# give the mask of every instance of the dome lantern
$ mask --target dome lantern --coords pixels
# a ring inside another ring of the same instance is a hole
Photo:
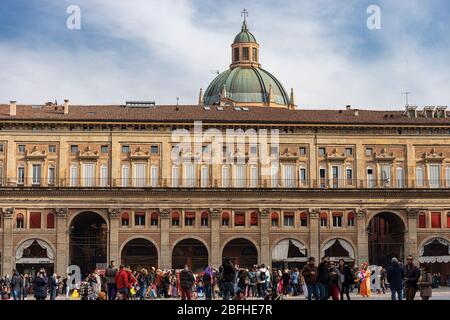
[[[242,13],[244,18],[242,26],[241,32],[236,36],[232,45],[232,63],[230,67],[233,68],[240,66],[254,67],[260,67],[259,60],[259,45],[256,40],[254,36],[249,30],[246,18],[249,14],[245,8]]]

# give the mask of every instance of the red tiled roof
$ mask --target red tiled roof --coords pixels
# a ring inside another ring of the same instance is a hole
[[[62,106],[44,106],[40,108],[36,108],[29,105],[17,105],[17,116],[9,116],[9,105],[2,104],[0,108],[0,121],[10,120],[31,121],[43,121],[56,122],[60,121],[109,122],[140,122],[177,123],[191,123],[195,121],[202,121],[206,123],[250,123],[273,124],[359,124],[366,125],[370,124],[385,125],[450,125],[450,118],[426,118],[420,115],[416,118],[408,118],[403,111],[388,111],[358,110],[358,115],[355,115],[355,110],[293,110],[264,107],[249,107],[247,111],[237,111],[232,107],[224,107],[224,111],[219,111],[216,106],[211,106],[210,110],[197,106],[161,106],[142,108],[136,108],[117,105],[79,106],[73,105],[69,106],[69,114],[65,115]]]

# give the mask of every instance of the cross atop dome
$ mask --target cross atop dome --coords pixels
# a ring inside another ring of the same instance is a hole
[[[245,7],[241,13],[241,18],[242,16],[244,18],[243,22],[242,31],[248,31],[247,20],[248,15],[249,17],[249,13]]]

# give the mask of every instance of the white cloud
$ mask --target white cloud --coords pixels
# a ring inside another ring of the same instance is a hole
[[[1,100],[16,99],[20,102],[39,103],[52,99],[70,98],[74,103],[121,103],[128,99],[155,99],[160,104],[175,103],[177,95],[183,104],[196,103],[199,87],[205,88],[213,77],[209,70],[228,68],[231,53],[230,44],[240,27],[239,13],[242,5],[226,4],[212,2],[205,7],[213,12],[209,15],[195,2],[184,0],[161,1],[157,0],[112,1],[99,0],[82,3],[83,28],[89,28],[101,38],[112,39],[120,45],[129,44],[130,54],[123,54],[124,50],[116,51],[111,47],[100,49],[87,45],[75,50],[53,43],[33,49],[11,43],[0,42],[0,61],[7,62],[2,64],[0,95]],[[262,66],[277,76],[287,89],[294,86],[297,96],[297,102],[301,108],[341,108],[348,104],[364,108],[400,108],[404,98],[399,94],[406,89],[413,91],[412,102],[422,105],[447,104],[450,99],[450,90],[446,90],[450,79],[450,65],[446,50],[424,48],[417,35],[400,22],[417,17],[417,22],[430,23],[430,11],[426,3],[411,2],[407,8],[389,3],[382,6],[383,29],[365,37],[378,37],[384,49],[372,60],[355,55],[353,48],[359,48],[367,39],[362,38],[363,31],[356,28],[365,28],[365,9],[358,13],[353,0],[344,6],[327,2],[308,2],[297,9],[297,2],[282,2],[269,6],[259,0],[251,3],[250,27],[261,45]],[[349,22],[349,16],[359,18]]]

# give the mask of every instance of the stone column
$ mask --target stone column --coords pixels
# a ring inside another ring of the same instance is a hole
[[[216,208],[208,210],[210,214],[211,220],[211,239],[210,258],[209,260],[212,267],[217,268],[221,266],[222,260],[222,255],[220,251],[220,226],[222,209]]]
[[[108,266],[110,261],[115,261],[118,267],[121,263],[121,259],[119,249],[119,234],[120,224],[121,208],[112,208],[108,210],[109,222],[109,262],[107,260]]]
[[[310,209],[308,210],[309,220],[309,229],[310,233],[309,242],[309,246],[310,250],[309,255],[310,256],[315,258],[318,263],[322,257],[320,257],[320,231],[319,222],[320,210],[318,209]]]
[[[260,251],[259,264],[263,264],[271,266],[272,262],[270,250],[270,238],[269,234],[270,230],[270,209],[259,209],[260,219]]]
[[[67,219],[68,209],[64,208],[58,208],[53,210],[56,217],[56,233],[57,231],[56,240],[56,251],[55,255],[56,263],[55,269],[57,274],[63,277],[66,275],[68,264],[69,256],[68,240],[67,242],[68,236]]]
[[[369,262],[368,236],[367,227],[366,229],[367,210],[363,209],[358,209],[360,210],[356,210],[357,238],[357,250],[355,259],[358,265],[360,265],[365,262]]]
[[[14,259],[15,253],[13,249],[13,224],[14,208],[2,208],[3,222],[3,249],[1,253],[2,255],[2,276],[7,274],[12,275],[12,269],[14,269]]]
[[[405,250],[404,254],[406,258],[407,255],[412,255],[415,261],[417,262],[419,258],[418,252],[417,233],[417,220],[420,209],[416,208],[407,208],[406,213],[407,211],[407,231],[405,235]]]
[[[160,246],[159,269],[170,269],[172,266],[169,234],[170,230],[170,217],[171,209],[164,209],[160,211],[160,222],[161,226],[160,231]]]

